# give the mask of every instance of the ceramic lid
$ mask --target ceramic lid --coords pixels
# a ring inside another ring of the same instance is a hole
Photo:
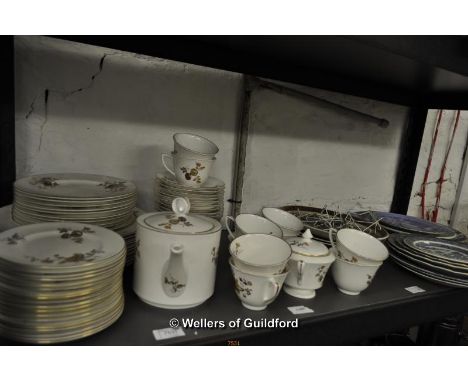
[[[323,244],[317,241],[311,239],[314,237],[308,228],[301,237],[293,237],[286,240],[290,245],[293,251],[293,253],[305,256],[317,257],[318,256],[325,256],[329,254],[328,248]]]
[[[175,234],[205,234],[218,231],[221,227],[219,222],[210,218],[198,215],[189,214],[190,208],[190,201],[186,198],[175,198],[172,203],[173,213],[167,212],[161,212],[142,215],[137,220],[138,224],[156,231]]]

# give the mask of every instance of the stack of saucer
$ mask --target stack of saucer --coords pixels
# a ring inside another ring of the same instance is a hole
[[[98,332],[113,324],[121,315],[124,305],[124,299],[122,285],[122,275],[125,262],[125,245],[123,239],[113,231],[98,226],[67,222],[55,222],[28,225],[14,228],[0,234],[0,334],[16,341],[41,344],[65,342],[83,338]]]
[[[155,181],[155,206],[157,211],[172,211],[171,203],[175,197],[185,197],[189,199],[192,213],[207,216],[219,220],[222,218],[224,211],[224,196],[225,186],[224,182],[211,176],[201,187],[197,188],[182,185],[177,182],[173,175],[157,174]]]

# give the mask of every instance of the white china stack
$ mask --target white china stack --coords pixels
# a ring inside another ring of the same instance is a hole
[[[215,144],[206,138],[194,134],[182,133],[173,134],[174,150],[169,154],[162,154],[162,162],[167,171],[167,175],[157,174],[155,182],[155,206],[157,211],[170,211],[172,200],[177,197],[184,197],[190,200],[191,206],[191,212],[220,220],[224,212],[224,197],[225,183],[209,175],[216,160],[215,156],[220,149]]]
[[[288,274],[288,262],[291,256],[291,246],[281,238],[268,234],[245,234],[235,238],[231,243],[229,249],[231,257],[229,261],[235,284],[235,292],[244,307],[251,310],[263,310],[276,299],[280,292],[284,282]]]
[[[392,234],[387,242],[392,260],[401,267],[421,277],[436,283],[449,286],[456,287],[468,288],[468,245],[465,243],[456,242],[449,240],[440,239],[426,235],[404,234]]]
[[[350,295],[358,295],[370,285],[374,278],[378,270],[389,255],[388,251],[384,244],[373,236],[356,229],[345,228],[337,231],[330,229],[329,234],[331,243],[336,256],[336,260],[333,265],[332,270],[332,274],[335,282],[338,288],[342,293]],[[336,245],[333,235],[336,231]]]
[[[54,173],[30,176],[17,180],[14,185],[14,202],[12,210],[12,216],[14,221],[19,224],[27,224],[58,221],[71,222],[78,222],[86,224],[93,224],[111,229],[123,236],[128,246],[127,263],[131,264],[133,260],[136,228],[135,224],[136,188],[134,184],[124,179],[101,175],[69,173]]]
[[[80,339],[101,331],[112,324],[120,317],[124,307],[124,298],[122,286],[122,275],[125,262],[125,244],[123,239],[113,231],[98,226],[68,222],[56,222],[26,225],[8,230],[0,234],[0,334],[16,341],[40,344],[58,343]]]
[[[173,199],[177,197],[184,197],[190,200],[191,206],[191,212],[213,218],[217,220],[221,219],[224,213],[224,202],[225,184],[221,180],[214,178],[210,178],[201,188],[194,188],[183,186],[176,182],[173,175],[157,174],[155,181],[155,209],[158,211],[171,211],[171,204]]]

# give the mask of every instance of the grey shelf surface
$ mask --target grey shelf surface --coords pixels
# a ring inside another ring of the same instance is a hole
[[[183,310],[165,310],[150,306],[139,300],[132,290],[132,274],[130,269],[125,274],[124,280],[126,295],[125,310],[121,318],[113,325],[102,332],[85,339],[70,343],[74,345],[182,345],[227,344],[229,340],[238,340],[241,344],[345,344],[386,333],[390,330],[397,330],[426,321],[427,322],[452,314],[468,311],[468,289],[457,289],[434,284],[418,277],[398,267],[389,260],[380,269],[370,287],[359,296],[348,296],[338,291],[330,274],[314,299],[308,300],[297,299],[282,292],[276,301],[263,311],[257,312],[246,309],[241,305],[234,292],[232,278],[228,264],[228,242],[224,234],[220,253],[215,293],[207,302],[195,308]],[[165,340],[156,341],[152,330],[168,328],[170,318],[177,318],[181,323],[183,318],[202,319],[227,322],[239,318],[292,320],[299,317],[299,329],[250,329],[246,328],[234,329],[184,329],[185,335]],[[311,308],[314,312],[295,316],[286,308],[301,305]],[[404,289],[411,286],[418,286],[426,291],[422,293],[413,294]],[[7,340],[0,339],[0,345],[15,344]]]

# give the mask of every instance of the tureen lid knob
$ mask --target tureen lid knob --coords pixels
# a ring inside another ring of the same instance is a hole
[[[310,229],[306,229],[306,231],[304,232],[302,236],[304,240],[310,241],[313,237],[312,233],[311,233]]]
[[[176,216],[187,216],[190,210],[190,202],[187,198],[181,197],[176,197],[172,202],[172,209]]]

